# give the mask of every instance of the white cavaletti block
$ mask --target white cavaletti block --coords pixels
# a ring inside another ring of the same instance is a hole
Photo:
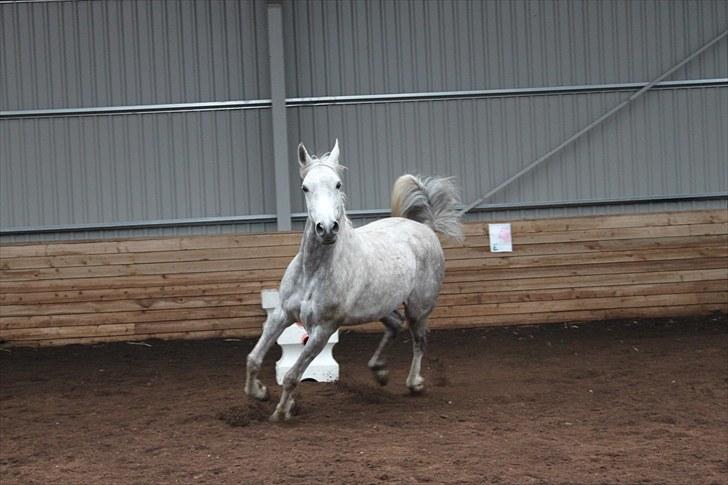
[[[277,341],[282,350],[281,358],[276,362],[276,380],[280,386],[286,373],[293,365],[303,349],[308,336],[303,326],[299,323],[295,323],[284,330]],[[339,377],[339,365],[333,357],[333,347],[338,341],[338,331],[332,335],[324,349],[312,362],[303,374],[302,379],[312,379],[319,382],[336,382]],[[277,290],[266,289],[261,292],[262,306],[269,314],[279,303],[279,296]]]
[[[283,351],[281,357],[276,364],[276,381],[281,385],[286,372],[293,366],[303,349],[308,336],[303,326],[299,323],[295,323],[284,330],[277,342]],[[330,338],[327,344],[322,351],[311,363],[303,374],[302,379],[312,379],[319,382],[336,382],[339,377],[339,365],[333,357],[333,347],[338,341],[338,330]]]

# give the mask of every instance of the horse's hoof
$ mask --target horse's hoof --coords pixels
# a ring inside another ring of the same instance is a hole
[[[258,380],[256,379],[252,386],[247,386],[245,391],[247,395],[256,399],[260,401],[267,401],[269,398],[269,393],[267,387]]]
[[[275,423],[291,421],[292,415],[290,412],[285,412],[277,410],[269,417],[269,421]]]
[[[373,371],[373,375],[374,375],[376,381],[382,386],[388,385],[387,384],[389,380],[389,371],[386,369],[379,369]]]
[[[414,382],[410,383],[407,384],[411,394],[413,395],[417,395],[421,394],[424,390],[425,386],[424,384],[424,380],[422,377],[418,377]]]
[[[289,421],[295,413],[297,409],[295,400],[290,398],[290,401],[286,404],[279,403],[276,408],[273,414],[270,416],[269,421],[274,422],[278,422]]]

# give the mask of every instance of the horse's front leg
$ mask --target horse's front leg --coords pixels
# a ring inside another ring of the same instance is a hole
[[[262,334],[252,351],[247,355],[247,361],[245,391],[247,395],[259,400],[267,400],[269,396],[266,386],[261,383],[257,376],[261,367],[264,357],[272,345],[282,333],[284,329],[294,322],[280,306],[269,315],[264,325]]]
[[[283,381],[283,389],[281,398],[274,412],[270,418],[271,421],[290,420],[293,407],[295,403],[293,397],[294,391],[306,369],[317,355],[323,350],[335,329],[335,325],[316,325],[310,335],[301,353],[296,361],[286,374]]]

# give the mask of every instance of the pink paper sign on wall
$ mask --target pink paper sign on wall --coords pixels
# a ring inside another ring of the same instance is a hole
[[[499,223],[497,224],[489,224],[489,232],[490,248],[491,252],[512,252],[511,223]]]

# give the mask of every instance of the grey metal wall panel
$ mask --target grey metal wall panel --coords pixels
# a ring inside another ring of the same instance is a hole
[[[497,89],[648,81],[728,26],[728,3],[724,0],[638,1],[623,0],[545,1],[425,0],[397,1],[287,1],[283,2],[287,97]],[[270,110],[253,110],[0,120],[0,227],[9,227],[275,213]],[[0,110],[80,107],[257,99],[270,97],[265,0],[153,1],[84,1],[0,4]],[[340,137],[350,209],[386,209],[393,180],[404,171],[457,175],[468,203],[629,95],[624,91],[470,99],[288,107],[292,211],[303,212],[294,149],[300,139],[318,153],[329,150],[335,137]],[[728,120],[728,87],[656,90],[491,200],[495,203],[612,198],[725,191]],[[271,223],[237,224],[2,236],[0,241],[198,234],[276,229]],[[501,211],[470,215],[471,220],[497,216],[536,217],[726,206],[720,201]],[[728,40],[724,40],[676,73],[672,79],[728,78]]]
[[[275,213],[275,205],[270,140],[270,110],[237,110],[230,111],[196,112],[109,116],[0,120],[0,136],[4,152],[0,153],[0,179],[5,180],[0,200],[0,218],[3,227],[78,224]]]
[[[728,2],[721,0],[654,1],[610,0],[571,1],[559,0],[499,1],[465,0],[336,1],[318,0],[303,2],[289,0],[285,5],[287,73],[287,93],[293,97],[537,87],[648,81],[698,48],[728,26]],[[728,72],[728,43],[724,43],[678,72],[672,79],[725,77]]]
[[[255,99],[269,97],[269,75],[267,65],[266,14],[265,0],[215,0],[200,2],[95,0],[79,2],[45,2],[0,4],[0,110],[18,110]]]
[[[388,208],[392,182],[402,173],[455,175],[461,184],[464,202],[472,201],[553,147],[593,119],[629,96],[630,92],[606,92],[574,95],[559,95],[305,107],[291,108],[289,115],[289,132],[292,140],[302,140],[315,151],[328,151],[337,136],[341,143],[342,161],[349,169],[344,176],[349,209]],[[495,196],[490,203],[514,203],[635,197],[672,194],[698,194],[725,191],[728,172],[726,139],[728,112],[728,88],[667,89],[652,92],[562,153]],[[292,184],[292,211],[303,211],[303,201],[298,184]],[[291,164],[291,180],[298,180],[297,167]],[[295,160],[295,145],[291,142],[290,159]]]

